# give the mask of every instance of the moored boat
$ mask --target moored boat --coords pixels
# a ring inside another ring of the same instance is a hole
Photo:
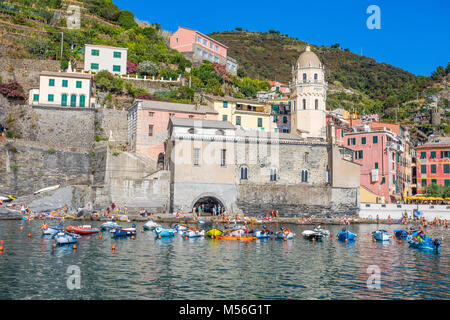
[[[149,231],[153,230],[158,227],[161,227],[161,225],[155,222],[151,219],[146,223],[144,224],[143,229],[146,230],[151,230]]]
[[[409,232],[406,230],[396,229],[395,231],[394,229],[394,234],[396,237],[396,238],[400,239],[404,239],[408,237]]]
[[[259,229],[254,230],[253,233],[254,236],[259,239],[265,239],[270,238],[270,237],[273,233],[273,232],[267,229],[266,226],[263,226],[263,229],[259,230]]]
[[[136,235],[136,227],[134,223],[131,228],[117,228],[111,229],[112,236],[115,237],[131,236]]]
[[[174,235],[176,231],[175,229],[165,229],[161,227],[158,227],[154,229],[154,231],[158,237],[158,238],[163,237],[170,237],[174,236]]]
[[[372,233],[373,238],[378,241],[388,241],[393,237],[385,230],[377,230]]]
[[[43,235],[52,235],[56,233],[64,230],[64,228],[62,225],[56,226],[48,226],[47,223],[43,223],[41,226],[41,228]]]
[[[358,235],[354,233],[349,231],[349,230],[344,227],[342,231],[337,234],[338,239],[341,240],[354,240],[356,236]]]
[[[209,229],[206,233],[206,235],[212,238],[219,236],[221,236],[223,233],[224,232],[219,229],[215,228],[213,228]]]
[[[58,232],[53,235],[53,239],[55,240],[58,245],[70,244],[77,243],[79,238],[82,238],[79,235],[65,232]]]
[[[424,231],[418,231],[420,232],[415,232],[415,235],[411,236],[411,237],[408,241],[411,247],[426,250],[432,250],[438,252],[440,252],[441,248],[441,244],[440,239],[434,239],[434,240],[429,236],[424,233]]]
[[[276,237],[279,239],[287,240],[289,239],[293,239],[295,233],[291,232],[290,229],[284,227],[280,227],[281,231],[276,232]]]
[[[114,228],[122,228],[122,226],[113,221],[108,221],[106,222],[102,224],[101,223],[100,229],[103,230],[110,230]]]
[[[322,229],[320,225],[311,230],[306,230],[302,232],[303,237],[310,240],[320,240],[324,237],[326,237],[330,235],[330,233],[328,230],[324,229]]]
[[[182,236],[186,238],[191,238],[200,237],[205,235],[205,230],[198,229],[194,228],[193,228],[191,229],[190,229],[183,231]]]
[[[99,231],[99,229],[97,228],[93,228],[89,225],[85,225],[81,226],[68,226],[66,227],[66,231],[70,233],[74,233],[82,235],[86,235],[98,233]]]
[[[224,236],[217,236],[216,238],[219,240],[233,240],[248,241],[252,241],[257,240],[257,238],[252,236],[238,236],[226,235]]]
[[[173,229],[177,232],[182,232],[189,229],[190,227],[189,225],[183,224],[178,224],[172,227],[172,229]]]

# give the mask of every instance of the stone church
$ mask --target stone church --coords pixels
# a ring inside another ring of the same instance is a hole
[[[326,216],[330,214],[356,214],[359,206],[359,196],[360,166],[352,161],[352,152],[335,144],[333,122],[326,124],[326,85],[324,67],[316,54],[312,52],[309,46],[300,55],[292,71],[293,75],[291,86],[293,94],[292,124],[290,133],[267,132],[243,129],[225,121],[170,118],[168,129],[168,139],[165,145],[165,167],[169,172],[170,181],[168,207],[172,212],[191,212],[193,208],[202,205],[209,211],[214,206],[224,207],[228,212],[239,212],[254,216],[264,216],[267,211],[278,210],[279,216],[292,217],[308,216],[312,214]]]

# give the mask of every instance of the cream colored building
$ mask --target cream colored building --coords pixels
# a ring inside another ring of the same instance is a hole
[[[273,132],[275,127],[271,124],[270,106],[260,102],[256,101],[241,99],[230,97],[223,97],[208,95],[204,95],[203,98],[205,99],[209,106],[213,107],[218,113],[218,120],[227,121],[234,125],[239,126],[246,129]]]
[[[127,74],[127,53],[128,49],[124,48],[109,46],[101,45],[85,44],[84,67],[84,71],[91,71],[98,72],[102,70],[106,70],[112,73],[118,74],[120,75]]]
[[[326,98],[327,84],[325,80],[325,74],[323,65],[315,53],[311,51],[310,46],[307,46],[305,51],[301,53],[292,71],[293,75],[293,80],[291,86],[293,94],[293,105],[291,127],[291,133],[299,134],[304,137],[326,138]]]
[[[87,74],[68,72],[47,72],[45,71],[40,73],[39,88],[30,89],[29,96],[29,105],[44,105],[60,107],[79,107],[84,108],[95,107],[95,99],[92,95],[92,76]]]

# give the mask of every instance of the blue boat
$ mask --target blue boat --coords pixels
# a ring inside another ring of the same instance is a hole
[[[406,230],[397,229],[393,231],[395,232],[394,233],[396,237],[396,238],[400,239],[404,239],[408,237],[409,232]]]
[[[275,234],[278,239],[288,240],[289,239],[293,239],[295,234],[296,233],[291,232],[288,228],[280,227],[281,231],[276,232],[276,234]]]
[[[62,223],[61,223],[57,226],[49,226],[45,223],[44,222],[41,226],[41,228],[43,235],[54,235],[54,234],[59,232],[64,231],[64,228]]]
[[[172,229],[164,229],[160,227],[158,227],[154,230],[158,238],[163,237],[171,237],[175,235],[176,230]]]
[[[420,232],[416,235],[412,236],[408,241],[411,247],[426,250],[434,251],[436,252],[440,252],[441,248],[440,244],[440,239],[434,239],[434,240],[429,236],[425,235],[422,230],[421,232]]]
[[[262,230],[257,229],[252,232],[255,237],[259,239],[265,239],[270,238],[271,234],[273,234],[274,233],[269,230],[268,230],[266,226],[264,225]]]
[[[345,228],[343,228],[343,230],[337,234],[338,239],[341,240],[354,240],[357,235],[358,234],[353,233],[349,231]]]
[[[134,223],[131,228],[117,228],[111,229],[112,236],[114,237],[118,237],[131,236],[136,235],[136,226]]]
[[[372,233],[373,238],[374,238],[378,241],[388,241],[390,240],[392,236],[388,234],[389,233],[385,230],[377,230]]]
[[[55,233],[52,238],[55,240],[58,245],[71,244],[77,243],[81,236],[75,234],[64,232],[57,232],[59,233]]]

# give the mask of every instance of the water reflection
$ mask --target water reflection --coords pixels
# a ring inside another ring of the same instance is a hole
[[[41,236],[40,222],[0,221],[0,238],[5,241],[5,250],[0,257],[0,284],[9,283],[0,291],[0,299],[222,299],[443,299],[449,299],[449,244],[447,230],[428,230],[432,237],[444,235],[441,254],[409,248],[407,241],[372,242],[371,232],[377,229],[377,225],[354,225],[351,230],[359,235],[355,241],[339,241],[335,237],[314,242],[301,238],[301,232],[312,226],[288,226],[297,235],[291,241],[262,239],[253,242],[223,241],[214,239],[174,237],[157,239],[154,232],[139,233],[134,240],[127,238],[111,238],[110,232],[102,232],[103,238],[99,239],[98,235],[84,236],[80,239],[75,250],[70,246],[59,246],[53,249],[51,236]],[[69,291],[66,286],[69,265],[77,265],[81,268],[82,290]],[[376,264],[381,270],[381,290],[371,290],[367,288],[367,267]],[[341,226],[322,226],[334,234],[340,231]],[[390,233],[401,226],[382,226]],[[276,232],[279,227],[268,224],[269,229]],[[116,244],[116,250],[112,253],[111,246]]]

